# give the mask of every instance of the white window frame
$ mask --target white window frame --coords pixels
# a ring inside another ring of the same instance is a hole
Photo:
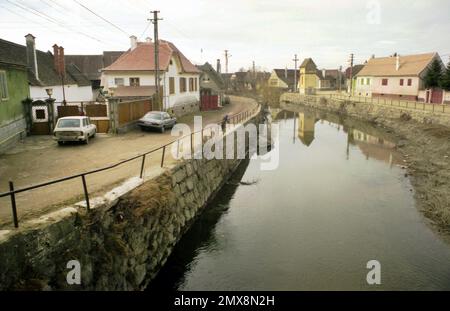
[[[7,78],[6,71],[2,70],[0,70],[0,75],[4,77],[4,78],[0,80],[1,81],[4,81],[4,88],[6,90],[6,95],[7,96],[3,97],[5,95],[1,91],[3,88],[3,87],[0,88],[0,101],[8,101],[9,99],[8,83]],[[0,82],[1,83],[3,82]]]
[[[114,85],[117,86],[125,86],[125,78],[121,77],[115,77],[114,80]],[[117,84],[116,80],[121,80],[123,81],[122,84]]]

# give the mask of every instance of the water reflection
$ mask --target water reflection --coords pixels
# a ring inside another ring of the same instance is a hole
[[[325,121],[330,127],[335,128],[338,132],[342,131],[347,134],[346,154],[349,161],[350,157],[350,147],[355,146],[365,155],[367,160],[373,159],[387,163],[391,166],[396,165],[402,165],[402,160],[400,155],[396,150],[396,145],[393,141],[393,139],[388,137],[386,133],[383,133],[365,123],[347,119],[341,117],[333,114],[314,111],[306,109],[300,109],[296,112],[279,109],[271,112],[274,120],[283,121],[294,119],[294,133],[293,142],[296,143],[297,139],[306,147],[310,147],[315,139],[316,124],[319,122],[323,125]]]

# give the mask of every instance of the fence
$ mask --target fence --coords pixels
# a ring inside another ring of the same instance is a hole
[[[57,113],[57,118],[65,117],[70,116],[85,115],[90,117],[91,122],[96,125],[98,133],[107,133],[109,129],[109,112],[108,105],[104,103],[96,102],[66,102],[66,105],[60,102],[55,102],[56,109]]]
[[[109,170],[115,168],[124,164],[140,158],[141,160],[141,164],[139,168],[139,176],[142,180],[144,176],[144,167],[147,156],[162,150],[161,167],[163,167],[165,158],[166,150],[168,147],[175,143],[177,144],[177,148],[179,148],[180,141],[187,138],[190,140],[190,151],[194,152],[194,144],[193,146],[194,135],[201,133],[202,137],[201,142],[202,148],[205,135],[205,130],[203,129],[200,131],[194,132],[172,141],[162,146],[153,149],[149,151],[116,163],[109,166],[70,176],[19,189],[15,189],[13,181],[9,181],[9,192],[0,193],[0,198],[10,196],[13,222],[16,229],[19,227],[19,223],[16,202],[16,194],[25,192],[74,179],[80,178],[81,180],[87,211],[90,211],[89,193],[86,181],[86,176]],[[249,119],[258,113],[260,109],[259,103],[257,106],[249,110],[244,111],[229,117],[229,122],[233,124],[238,124]]]
[[[340,100],[344,100],[361,103],[367,103],[388,106],[404,108],[411,109],[434,112],[439,113],[443,113],[450,114],[450,105],[444,104],[433,104],[422,102],[402,100],[400,99],[391,99],[379,97],[375,97],[351,96],[343,94],[330,94],[328,95],[316,95],[319,97],[324,97],[329,96],[329,98],[335,98]]]

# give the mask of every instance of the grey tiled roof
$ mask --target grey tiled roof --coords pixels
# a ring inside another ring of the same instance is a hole
[[[61,84],[61,79],[54,68],[54,60],[52,52],[44,52],[36,50],[39,80],[35,76],[32,71],[28,70],[28,79],[31,86],[49,86]],[[27,62],[26,47],[15,43],[0,39],[0,62],[27,66]],[[66,71],[65,84],[76,84],[79,86],[88,86],[92,83],[72,64],[66,64]]]

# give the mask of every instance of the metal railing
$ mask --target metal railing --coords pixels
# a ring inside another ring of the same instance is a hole
[[[446,104],[438,104],[428,103],[416,101],[412,101],[379,97],[351,96],[348,94],[326,94],[322,95],[316,95],[319,97],[326,97],[355,102],[361,103],[378,104],[376,105],[389,106],[410,109],[450,114],[450,105]]]
[[[78,174],[73,175],[39,184],[18,189],[15,189],[13,181],[9,181],[9,192],[0,193],[0,198],[10,196],[13,221],[15,229],[19,227],[19,223],[16,200],[16,194],[25,192],[55,184],[79,178],[81,179],[86,205],[87,211],[90,211],[89,193],[86,180],[86,176],[112,169],[137,159],[141,158],[141,163],[139,176],[142,180],[144,176],[144,167],[147,156],[158,151],[162,150],[161,167],[164,167],[164,160],[166,152],[166,148],[175,143],[177,143],[177,148],[179,148],[179,142],[184,139],[190,137],[190,150],[193,154],[194,148],[193,142],[195,133],[196,134],[202,133],[201,143],[203,148],[203,138],[205,137],[204,128],[202,130],[188,134],[159,147],[153,149],[149,151],[113,164],[105,167]],[[234,124],[239,124],[251,118],[259,111],[261,105],[257,104],[254,108],[229,116],[229,123]],[[222,125],[222,121],[215,124]]]

